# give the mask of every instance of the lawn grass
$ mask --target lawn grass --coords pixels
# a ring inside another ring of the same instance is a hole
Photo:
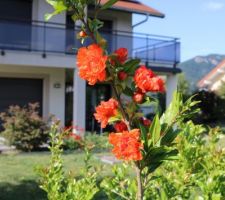
[[[47,166],[49,162],[50,158],[50,152],[40,152],[38,153],[25,153],[4,155],[0,155],[0,200],[43,200],[47,198],[44,193],[38,186],[38,176],[35,172],[35,167],[40,166]],[[83,159],[84,161],[84,153],[75,151],[75,152],[63,154],[63,158],[66,172],[71,171],[75,176],[79,176],[81,171],[84,166]],[[91,162],[94,166],[100,167],[100,166],[104,167],[103,173],[101,173],[101,177],[102,176],[110,175],[111,167],[110,165],[103,165],[101,161],[97,157],[101,155],[106,153],[97,153],[93,155]]]
[[[36,153],[20,153],[14,154],[0,155],[0,200],[47,200],[45,193],[39,188],[38,183],[38,176],[35,171],[35,167],[40,166],[48,166],[50,159],[50,152],[40,152]],[[79,176],[81,171],[84,167],[84,161],[85,154],[79,151],[74,152],[70,152],[64,153],[62,157],[65,168],[65,172],[71,171],[75,176]],[[100,178],[106,176],[112,175],[111,172],[111,165],[103,164],[98,158],[99,156],[108,154],[110,153],[104,152],[102,153],[95,153],[91,161],[92,164],[97,167],[103,167],[100,173]],[[224,148],[225,146],[225,136],[222,134],[217,147]],[[99,200],[105,198],[98,198]]]

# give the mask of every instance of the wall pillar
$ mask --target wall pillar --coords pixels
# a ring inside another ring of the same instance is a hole
[[[166,106],[167,108],[172,100],[174,91],[178,88],[177,87],[178,79],[176,74],[170,74],[167,76],[166,85]]]
[[[78,74],[78,70],[74,69],[73,89],[73,125],[75,128],[73,129],[77,129],[77,126],[79,130],[73,130],[77,133],[80,134],[85,131],[86,114],[86,82],[80,78]],[[81,131],[82,128],[84,131]]]

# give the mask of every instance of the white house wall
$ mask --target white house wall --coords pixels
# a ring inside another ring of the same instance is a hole
[[[177,87],[178,79],[176,74],[168,74],[166,78],[166,83],[165,81],[166,85],[166,107],[168,107],[171,102],[173,97],[173,93],[177,90]]]
[[[212,84],[210,89],[213,91],[215,91],[219,90],[219,89],[222,85],[223,83],[224,85],[225,79],[225,74],[223,74],[219,77],[216,78],[218,79],[214,82]]]
[[[63,68],[74,68],[75,66],[75,55],[56,54],[50,53],[46,53],[46,58],[42,57],[43,52],[36,52],[18,51],[14,51],[6,50],[4,56],[0,56],[0,64],[11,65],[18,65],[18,68],[20,65],[25,66],[37,66],[44,67]]]
[[[44,17],[46,13],[52,13],[53,11],[53,10],[52,6],[45,2],[47,1],[44,0],[33,0],[32,16],[33,20],[41,21],[45,21],[45,19]],[[65,13],[62,13],[62,14],[55,16],[49,20],[51,21],[49,22],[61,23],[65,24]]]
[[[14,78],[12,77],[21,78],[39,78],[43,79],[43,117],[47,117],[52,114],[56,116],[57,118],[61,120],[62,124],[63,125],[64,125],[65,117],[65,69],[53,68],[47,68],[35,67],[29,66],[31,67],[24,66],[2,65],[1,63],[0,68],[0,77],[5,77]],[[55,88],[54,85],[56,84],[60,84],[60,88]]]

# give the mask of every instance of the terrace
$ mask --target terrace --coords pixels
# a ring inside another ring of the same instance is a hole
[[[54,23],[50,23],[39,21],[20,21],[0,19],[0,45],[1,55],[4,55],[9,50],[33,52],[41,52],[44,58],[49,54],[55,53],[62,54],[73,55],[76,53],[76,49],[81,46],[80,41],[77,40],[75,36],[80,29],[80,27],[70,26],[64,24]],[[120,47],[126,46],[128,49],[130,58],[140,58],[142,62],[155,68],[159,71],[180,72],[176,67],[180,60],[180,42],[178,38],[138,33],[121,31],[117,30],[107,31],[106,30],[101,32],[104,38],[110,41],[107,48],[112,51]],[[87,45],[91,41],[86,41]],[[164,67],[159,67],[161,65]]]

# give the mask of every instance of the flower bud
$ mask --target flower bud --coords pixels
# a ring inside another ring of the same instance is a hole
[[[87,36],[86,32],[82,30],[82,31],[79,32],[79,36],[82,38],[86,37]]]
[[[139,104],[141,104],[143,102],[144,98],[144,94],[139,92],[135,92],[132,98],[133,98],[133,101]]]
[[[127,74],[126,72],[122,71],[121,70],[118,74],[118,76],[119,80],[123,80],[122,81],[126,79],[128,75]]]
[[[142,118],[142,122],[144,126],[150,126],[152,122],[150,122],[152,121],[146,118]]]
[[[105,47],[107,45],[107,41],[106,40],[102,38],[99,42],[99,44],[101,47]]]
[[[115,128],[116,132],[121,132],[129,130],[127,128],[127,126],[123,121],[119,121],[121,122],[117,122],[114,126],[114,130]]]

